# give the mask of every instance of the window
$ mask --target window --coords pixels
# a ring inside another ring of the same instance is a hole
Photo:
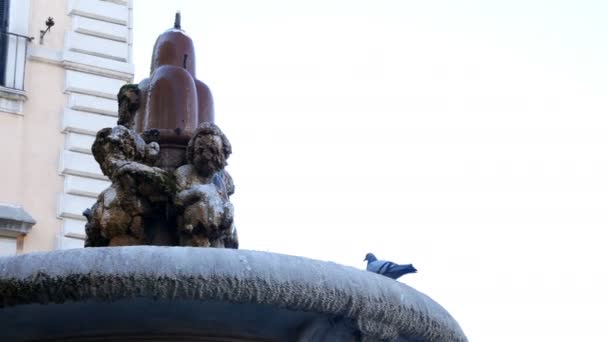
[[[27,37],[30,5],[30,0],[18,0],[14,1],[4,0],[0,0],[0,112],[5,112],[23,115],[23,102],[27,99],[24,86],[26,62],[29,43],[33,38]]]
[[[0,257],[7,256],[11,256],[17,254],[17,243],[16,238],[0,236]]]
[[[0,83],[3,87],[20,91],[24,91],[25,65],[28,45],[32,38],[22,35],[28,31],[23,26],[22,17],[29,8],[29,1],[18,1],[0,0]]]

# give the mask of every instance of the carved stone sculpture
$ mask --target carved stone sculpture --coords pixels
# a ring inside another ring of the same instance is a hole
[[[121,125],[100,130],[92,147],[92,152],[102,171],[112,181],[112,185],[100,194],[96,203],[84,213],[87,219],[85,247],[139,245],[145,244],[238,248],[238,240],[234,223],[234,209],[228,198],[234,193],[234,184],[230,175],[224,168],[231,153],[231,144],[216,124],[205,122],[195,131],[187,146],[187,163],[172,171],[152,166],[159,156],[160,148],[156,142],[146,143],[138,133]],[[159,224],[165,228],[159,234]]]
[[[231,176],[223,169],[226,165],[226,160],[231,153],[231,146],[228,140],[218,127],[211,123],[204,123],[195,132],[188,145],[186,154],[188,163],[178,168],[175,173],[178,192],[175,198],[175,203],[180,213],[178,224],[180,232],[180,246],[222,247],[237,248],[238,244],[233,221],[234,217],[234,209],[228,198],[234,193],[234,187]]]
[[[146,238],[143,221],[156,205],[163,204],[171,199],[175,190],[175,183],[171,174],[162,169],[147,165],[154,162],[159,152],[159,147],[157,143],[146,144],[136,132],[121,125],[112,128],[105,128],[99,131],[92,147],[93,154],[103,173],[112,180],[112,185],[101,193],[90,211],[84,213],[88,221],[86,228],[87,238],[84,245],[88,247],[103,246],[115,246],[145,244],[149,242]]]
[[[209,88],[195,77],[194,44],[181,28],[179,13],[173,28],[160,35],[155,44],[150,77],[137,84],[127,84],[118,91],[118,126],[100,130],[92,147],[92,152],[102,171],[112,182],[111,186],[100,194],[97,202],[83,213],[87,220],[85,246],[168,245],[238,248],[238,241],[234,222],[234,209],[228,198],[235,192],[231,176],[223,169],[231,152],[231,146],[227,138],[214,123],[213,102]]]
[[[137,84],[127,84],[120,88],[117,98],[119,105],[118,115],[119,119],[118,121],[118,125],[122,125],[130,129],[133,128],[135,115],[140,106],[140,91]]]

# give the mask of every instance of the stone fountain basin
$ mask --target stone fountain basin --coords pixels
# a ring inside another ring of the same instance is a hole
[[[87,341],[126,340],[149,341],[169,340],[178,341],[368,341],[384,340],[407,341],[468,341],[457,323],[442,307],[427,296],[400,282],[351,267],[299,257],[271,253],[242,250],[178,247],[133,246],[129,247],[91,248],[28,254],[0,259],[0,341]]]

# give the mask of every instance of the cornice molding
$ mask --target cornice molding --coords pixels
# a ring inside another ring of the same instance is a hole
[[[126,82],[132,82],[134,75],[134,65],[130,63],[108,60],[104,58],[88,55],[71,51],[52,49],[41,47],[34,47],[29,50],[28,57],[29,60],[61,66],[68,70],[72,70],[84,72],[96,75],[114,78],[122,80]]]

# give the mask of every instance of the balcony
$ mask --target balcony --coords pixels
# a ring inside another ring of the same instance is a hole
[[[16,114],[22,114],[22,103],[26,100],[25,87],[26,56],[27,57],[29,42],[34,38],[14,33],[4,31],[0,33],[0,111],[8,112]]]

